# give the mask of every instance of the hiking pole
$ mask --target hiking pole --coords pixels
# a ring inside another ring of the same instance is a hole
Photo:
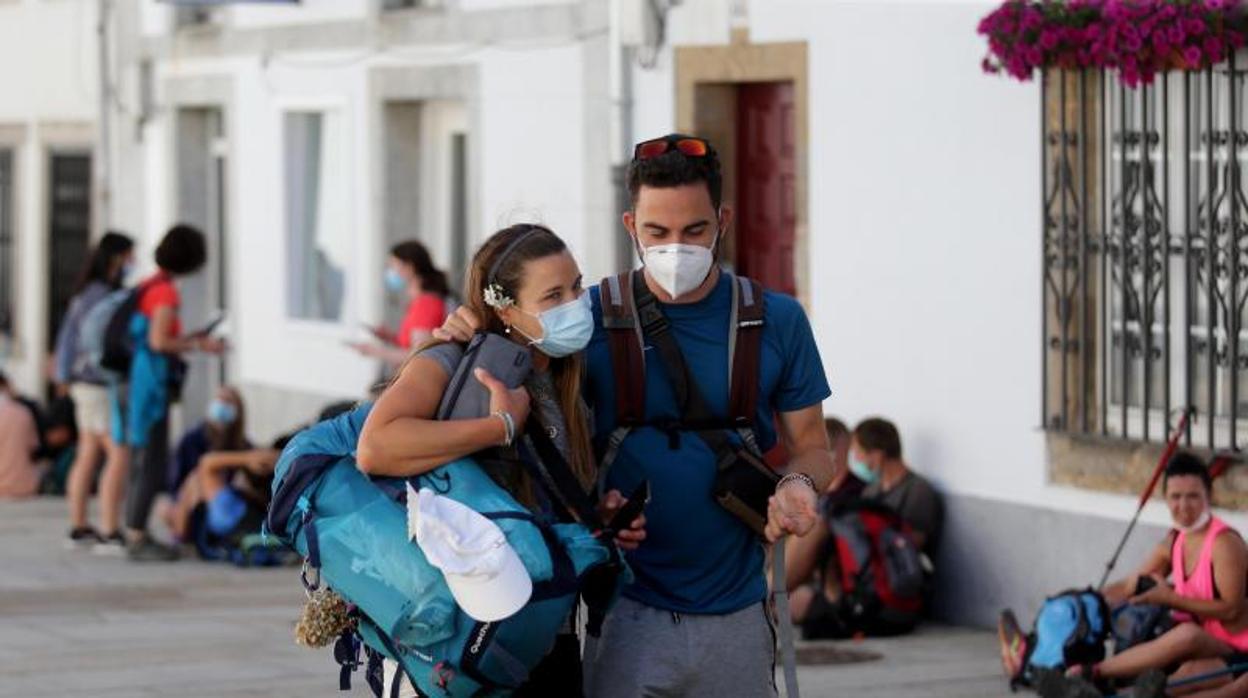
[[[1248,671],[1248,663],[1240,663],[1229,665],[1222,669],[1174,681],[1168,682],[1166,686],[1167,690],[1180,688],[1200,683],[1207,680],[1224,676]]]
[[[1193,685],[1212,679],[1243,672],[1248,672],[1248,663],[1240,663],[1229,665],[1225,668],[1169,682],[1166,684],[1165,689],[1168,691]],[[1108,698],[1130,698],[1130,694],[1116,694]]]
[[[772,545],[772,592],[775,603],[776,621],[779,629],[781,657],[782,659],[786,698],[800,698],[796,668],[796,657],[794,633],[790,611],[785,568],[785,546],[787,536],[777,539]]]
[[[1182,408],[1180,420],[1176,429],[1168,441],[1148,484],[1141,496],[1135,513],[1110,560],[1100,581],[1096,588],[1100,589],[1104,587],[1117,563],[1126,543],[1134,529],[1164,470],[1167,463],[1177,450],[1180,440],[1186,432],[1189,419],[1193,410],[1191,406]]]

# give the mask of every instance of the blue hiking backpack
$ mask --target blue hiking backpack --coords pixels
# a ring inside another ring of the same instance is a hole
[[[1046,599],[1037,615],[1028,644],[1027,655],[1021,677],[1015,677],[1011,684],[1030,683],[1035,669],[1051,669],[1062,670],[1072,666],[1095,663],[1104,659],[1106,652],[1105,643],[1111,632],[1110,614],[1104,598],[1092,589],[1066,591]]]
[[[629,574],[614,546],[602,543],[582,524],[548,524],[537,519],[471,459],[461,459],[414,478],[369,478],[357,468],[354,454],[358,437],[372,405],[367,404],[301,432],[288,444],[277,464],[266,530],[305,557],[303,581],[309,592],[323,583],[359,610],[357,634],[341,638],[334,654],[343,667],[340,682],[346,688],[362,642],[368,655],[370,678],[378,673],[382,656],[399,662],[419,696],[459,696],[505,695],[521,684],[551,648],[582,593],[591,608],[591,619],[603,615]],[[534,581],[534,592],[528,604],[510,618],[491,623],[476,621],[458,609],[442,574],[407,537],[405,498],[408,482],[416,489],[429,487],[491,518],[502,530]]]

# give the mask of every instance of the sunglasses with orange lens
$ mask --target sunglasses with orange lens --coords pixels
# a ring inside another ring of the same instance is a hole
[[[704,140],[692,137],[664,137],[639,143],[635,147],[634,160],[648,160],[662,155],[674,149],[689,157],[706,157],[709,151],[709,144]]]

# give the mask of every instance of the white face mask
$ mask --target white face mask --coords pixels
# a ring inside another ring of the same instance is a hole
[[[1190,526],[1184,527],[1176,524],[1175,528],[1185,533],[1192,533],[1200,530],[1210,522],[1211,516],[1209,509],[1205,509],[1198,519]]]
[[[656,283],[674,299],[687,294],[698,288],[707,279],[714,261],[713,249],[718,239],[718,235],[710,248],[689,244],[672,244],[651,246],[643,249],[642,255],[644,266]]]

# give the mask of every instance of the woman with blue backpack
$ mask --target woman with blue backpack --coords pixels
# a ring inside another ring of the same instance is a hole
[[[172,561],[179,557],[176,549],[153,540],[147,532],[147,523],[156,495],[164,489],[169,451],[169,411],[180,390],[185,370],[181,355],[193,351],[220,355],[226,348],[222,340],[200,334],[184,335],[179,315],[180,301],[177,279],[199,272],[207,261],[206,241],[202,233],[193,227],[179,224],[169,229],[155,251],[156,273],[139,284],[132,313],[125,328],[134,351],[126,374],[126,397],[123,411],[120,399],[113,400],[119,416],[113,423],[118,427],[114,437],[130,446],[134,453],[126,509],[130,559],[138,561]]]
[[[67,480],[66,494],[69,508],[70,528],[66,545],[75,548],[93,546],[98,552],[124,551],[124,538],[120,531],[120,512],[124,496],[128,455],[123,444],[111,438],[109,398],[106,377],[93,367],[80,350],[79,337],[84,318],[99,301],[121,287],[133,264],[134,240],[123,234],[111,231],[102,237],[84,266],[74,294],[59,330],[55,346],[54,382],[72,398],[78,431],[77,447]],[[102,454],[105,454],[105,467],[99,484],[101,517],[101,530],[88,524],[88,503]]]
[[[580,355],[593,333],[593,319],[578,265],[563,241],[545,226],[514,225],[495,234],[477,252],[468,271],[464,300],[481,318],[488,318],[486,330],[529,348],[533,369],[523,384],[511,389],[498,378],[479,368],[474,376],[489,392],[488,417],[435,421],[439,406],[465,351],[459,344],[439,343],[425,347],[408,360],[373,408],[364,425],[356,455],[360,469],[372,476],[410,477],[429,472],[446,463],[498,447],[515,447],[521,458],[546,463],[539,440],[548,439],[584,491],[594,482],[595,468],[587,410],[581,398],[582,365]],[[515,695],[546,696],[581,696],[580,648],[573,618],[569,618],[551,653],[536,668]],[[502,463],[485,467],[488,474],[534,514],[551,519],[561,518],[559,506],[521,465]],[[644,537],[640,516],[616,536],[621,547],[635,547]],[[620,494],[612,491],[601,506],[605,514],[625,504]],[[387,675],[397,673],[393,662],[388,662]]]

